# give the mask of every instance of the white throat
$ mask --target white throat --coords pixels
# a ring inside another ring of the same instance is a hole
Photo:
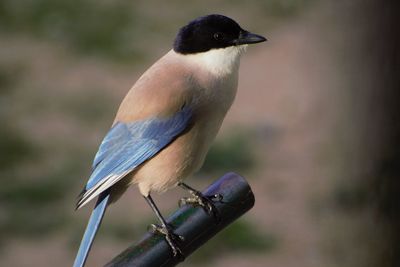
[[[204,52],[193,54],[184,55],[184,57],[192,63],[198,65],[203,69],[211,73],[216,76],[223,76],[228,75],[238,70],[239,65],[240,61],[240,57],[246,49],[247,45],[241,45],[239,46],[233,46],[225,48],[214,49]]]

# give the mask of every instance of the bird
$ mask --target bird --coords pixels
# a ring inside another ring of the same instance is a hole
[[[206,155],[236,95],[238,84],[238,73],[241,55],[245,52],[248,45],[266,41],[265,37],[245,30],[234,20],[226,16],[218,14],[211,14],[196,18],[180,28],[169,51],[157,61],[140,77],[129,91],[121,103],[112,126],[101,143],[93,161],[91,174],[78,199],[75,209],[79,209],[97,197],[96,202],[83,237],[73,267],[84,266],[96,234],[99,228],[107,207],[122,195],[130,185],[136,185],[139,191],[154,212],[160,223],[151,225],[154,232],[164,236],[174,257],[183,255],[177,243],[181,237],[176,235],[168,224],[153,200],[151,193],[160,193],[177,186],[189,191],[192,197],[183,199],[184,203],[202,206],[213,215],[213,198],[205,196],[185,183],[184,179],[196,172],[202,165]]]

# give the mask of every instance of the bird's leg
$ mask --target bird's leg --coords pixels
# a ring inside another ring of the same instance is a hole
[[[150,195],[146,196],[143,196],[156,215],[160,222],[160,225],[152,224],[149,226],[149,230],[153,233],[155,233],[164,235],[166,240],[168,244],[172,250],[174,257],[184,258],[184,255],[181,250],[177,244],[179,241],[183,241],[184,238],[174,233],[170,225],[168,225],[161,213],[155,204],[151,196]]]
[[[177,185],[184,189],[188,191],[191,195],[191,197],[185,197],[179,200],[179,206],[182,206],[186,204],[197,206],[201,206],[209,215],[211,215],[219,222],[220,219],[217,208],[216,208],[214,203],[217,201],[222,201],[223,196],[219,194],[212,196],[207,196],[203,195],[200,191],[196,190],[188,185],[182,182],[181,182]]]

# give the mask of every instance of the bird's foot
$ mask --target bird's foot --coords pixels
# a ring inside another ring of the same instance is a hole
[[[189,193],[193,196],[189,197],[185,197],[179,200],[179,205],[180,207],[187,204],[194,206],[201,206],[205,211],[207,213],[211,216],[213,216],[218,223],[220,221],[220,217],[217,209],[214,203],[222,201],[223,197],[222,195],[218,194],[217,194],[213,196],[204,196],[201,192],[194,190],[189,190]]]
[[[182,259],[182,261],[185,257],[181,249],[179,248],[178,243],[184,240],[184,237],[179,235],[175,234],[172,229],[169,225],[162,225],[162,226],[155,224],[150,224],[148,229],[151,233],[155,234],[159,234],[164,236],[166,240],[172,251],[174,257],[177,257]]]

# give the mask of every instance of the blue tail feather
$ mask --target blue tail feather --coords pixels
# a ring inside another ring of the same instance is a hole
[[[92,244],[96,235],[97,231],[99,228],[108,204],[110,198],[109,189],[101,194],[98,199],[87,226],[78,251],[73,267],[83,267],[85,263]]]

